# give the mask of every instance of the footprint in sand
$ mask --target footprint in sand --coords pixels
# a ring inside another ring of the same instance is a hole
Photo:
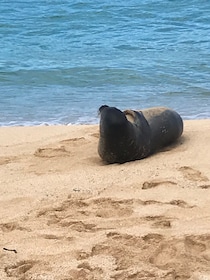
[[[72,230],[74,230],[78,232],[94,232],[98,230],[97,226],[95,225],[97,224],[90,223],[86,223],[82,221],[72,221],[66,220],[68,221],[63,220],[65,221],[62,221],[58,224],[62,227],[67,227]]]
[[[93,206],[94,204],[95,213],[97,217],[105,218],[120,217],[126,217],[130,216],[133,212],[131,203],[133,202],[130,200],[114,200],[110,198],[100,198],[92,201]]]
[[[60,240],[73,241],[74,239],[74,237],[73,237],[69,235],[70,236],[66,235],[64,236],[62,235],[52,234],[48,233],[50,234],[41,234],[40,237],[44,239],[51,240]]]
[[[94,223],[92,221],[96,218],[98,219],[98,223],[102,222],[103,223],[104,219],[114,218],[122,220],[122,218],[126,218],[132,215],[133,211],[133,206],[131,200],[114,200],[110,198],[86,199],[77,199],[71,198],[64,201],[55,207],[51,207],[41,210],[37,215],[38,218],[43,218],[48,226],[52,226],[56,224],[62,227],[67,227],[72,230],[80,232],[95,232],[102,229]]]
[[[161,228],[171,228],[171,220],[168,218],[164,216],[148,216],[144,218],[147,220],[145,221],[151,221],[152,223],[152,227]]]
[[[64,156],[69,156],[70,154],[70,152],[66,150],[67,149],[63,146],[56,148],[38,148],[35,152],[34,154],[36,157],[49,158]]]
[[[202,241],[200,237],[198,236],[186,236],[184,242],[186,251],[191,254],[194,255],[200,254],[202,252],[206,251],[206,244],[203,242]]]
[[[210,187],[210,185],[202,185],[200,186],[199,187],[199,188],[204,189],[209,189]]]
[[[185,208],[192,208],[196,206],[191,206],[186,202],[183,200],[173,200],[169,202],[169,204],[174,205],[178,207]]]
[[[81,280],[92,279],[103,280],[104,278],[102,269],[98,268],[99,269],[95,268],[94,269],[89,266],[86,265],[85,268],[82,268],[78,267],[78,269],[73,269],[68,272],[68,276],[64,279],[67,279],[65,280],[70,279],[68,280],[73,279]]]
[[[17,159],[15,158],[17,157],[0,157],[0,165],[5,165]]]
[[[162,241],[164,240],[164,236],[160,234],[156,233],[149,233],[145,235],[142,238],[146,244],[158,244]]]
[[[36,263],[35,261],[29,260],[27,261],[21,261],[13,265],[5,267],[5,270],[7,277],[15,277],[15,279],[26,279],[25,277],[25,273],[29,271]]]
[[[143,184],[142,188],[143,190],[152,188],[157,187],[161,185],[167,185],[165,186],[173,185],[177,185],[176,183],[172,181],[167,181],[155,180],[153,181],[145,181]]]
[[[115,266],[115,272],[119,272],[112,277],[114,279],[141,279],[140,276],[143,272],[141,266],[144,261],[151,269],[152,266],[149,262],[150,255],[153,254],[159,245],[159,243],[163,241],[163,236],[159,234],[148,234],[144,236],[138,236],[127,234],[123,234],[119,232],[110,232],[105,236],[107,236],[106,240],[92,247],[91,257],[99,257],[105,255],[114,260]],[[131,276],[130,272],[135,267],[140,269]],[[124,277],[125,275],[130,276],[127,278],[120,278],[123,276],[118,273],[125,271]]]
[[[77,147],[89,142],[83,137],[79,137],[81,138],[72,138],[63,140],[58,143],[62,144],[57,147],[49,147],[39,148],[35,151],[34,155],[37,157],[49,158],[56,157],[64,156],[68,156],[71,154],[70,149],[72,147]]]
[[[191,279],[195,272],[209,271],[210,263],[209,253],[210,247],[210,235],[186,236],[177,238],[157,233],[149,233],[142,236],[127,234],[115,231],[111,231],[106,234],[106,239],[93,246],[90,253],[84,252],[79,253],[77,260],[83,262],[77,267],[84,271],[78,276],[85,276],[84,272],[87,271],[91,274],[93,268],[91,260],[94,258],[98,259],[105,256],[113,260],[111,279],[119,280],[130,279],[174,279]],[[103,269],[103,268],[98,261],[98,269]],[[101,279],[102,274],[98,274],[98,279]],[[78,270],[75,273],[77,277]]]
[[[26,228],[22,227],[16,222],[10,222],[8,223],[4,223],[0,224],[0,230],[2,230],[4,232],[10,232],[15,230],[19,230],[22,231],[26,230],[28,231]]]
[[[171,244],[167,244],[164,242],[165,243],[161,244],[157,250],[151,258],[150,257],[150,262],[160,268],[167,268],[169,264],[169,268],[170,266],[170,262],[171,264],[176,257],[177,250],[176,247]]]
[[[204,175],[198,170],[192,168],[188,166],[184,166],[179,168],[179,171],[181,171],[186,179],[193,181],[209,181],[207,177]]]

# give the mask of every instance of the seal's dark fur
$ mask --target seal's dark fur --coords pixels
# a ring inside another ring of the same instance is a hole
[[[123,112],[116,108],[104,105],[99,108],[100,116],[100,135],[98,151],[101,158],[108,163],[123,163],[125,162],[144,158],[158,150],[170,144],[179,138],[183,131],[183,122],[179,114],[171,109],[158,107],[147,109],[140,111],[128,110]],[[130,114],[132,121],[127,120]]]

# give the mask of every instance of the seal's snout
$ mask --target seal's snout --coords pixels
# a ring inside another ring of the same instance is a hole
[[[102,105],[99,109],[98,111],[99,115],[103,110],[104,109],[110,106],[105,105]]]
[[[118,109],[114,107],[110,107],[106,105],[104,105],[100,107],[99,110],[101,116],[101,120],[110,130],[112,127],[116,127],[119,126],[124,125],[127,120],[124,113]]]

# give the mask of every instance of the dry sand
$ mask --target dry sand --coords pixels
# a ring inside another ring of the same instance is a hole
[[[196,121],[185,121],[184,134],[176,144],[146,159],[123,164],[104,165],[97,154],[98,126],[57,126],[0,128],[0,194],[0,279],[42,280],[95,279],[111,280],[134,279],[210,279],[210,124],[210,120],[200,120]]]

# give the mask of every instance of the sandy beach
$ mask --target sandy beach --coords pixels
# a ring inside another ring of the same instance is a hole
[[[145,159],[123,164],[105,165],[98,156],[97,149],[99,133],[97,125],[17,127],[0,127],[0,192],[0,279],[39,280],[65,280],[76,279],[81,280],[166,279],[210,279],[210,124],[210,120],[184,121],[184,132],[179,141],[163,150]]]

